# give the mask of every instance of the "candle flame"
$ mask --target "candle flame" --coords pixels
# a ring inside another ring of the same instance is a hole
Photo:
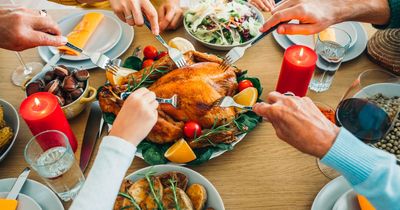
[[[34,102],[36,106],[39,106],[40,104],[40,102],[38,98],[34,98]]]
[[[303,56],[304,52],[304,48],[301,48],[299,55],[301,58]]]

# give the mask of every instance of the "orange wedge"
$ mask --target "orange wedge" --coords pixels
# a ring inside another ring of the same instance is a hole
[[[183,53],[187,52],[188,51],[195,50],[195,49],[192,43],[188,40],[181,37],[176,37],[172,39],[168,42],[168,44],[169,46],[177,49]]]
[[[258,92],[256,88],[252,87],[248,87],[234,96],[233,98],[235,102],[244,106],[252,106],[257,102],[258,96]]]
[[[175,143],[165,152],[164,156],[169,160],[172,162],[177,163],[186,163],[196,159],[197,158],[195,154],[188,144],[184,139],[181,139]]]
[[[125,84],[126,80],[126,76],[137,71],[129,69],[121,67],[120,67],[117,75],[114,75],[108,71],[106,71],[106,77],[109,82],[113,85],[117,85],[119,86]]]

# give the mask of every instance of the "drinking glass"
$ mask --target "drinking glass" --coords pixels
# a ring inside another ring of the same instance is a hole
[[[67,201],[75,198],[83,184],[85,179],[81,170],[75,160],[73,151],[65,134],[59,131],[53,130],[48,130],[38,134],[31,139],[26,146],[24,153],[25,159],[30,165],[41,177],[53,191],[55,191],[62,200]]]
[[[318,34],[315,48],[318,58],[315,71],[309,87],[312,90],[316,92],[321,92],[325,91],[329,89],[333,81],[335,73],[339,68],[342,62],[346,52],[349,48],[352,41],[351,36],[345,31],[341,29],[333,27],[331,27],[326,30],[331,32],[335,36],[327,36],[320,33]]]

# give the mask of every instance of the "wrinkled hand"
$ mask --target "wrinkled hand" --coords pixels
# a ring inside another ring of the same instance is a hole
[[[268,12],[274,9],[275,5],[275,1],[273,0],[249,0],[248,2],[258,8],[258,9],[263,11]]]
[[[158,15],[156,10],[149,0],[109,0],[109,1],[114,12],[121,20],[132,26],[136,25],[141,27],[144,23],[143,17],[143,13],[145,14],[151,25],[152,31],[153,34],[158,35],[159,33]]]
[[[174,30],[178,28],[182,23],[183,19],[183,11],[179,4],[179,0],[165,0],[158,10],[159,20],[160,29],[161,31],[168,30]]]
[[[66,37],[61,36],[61,32],[56,23],[49,17],[40,15],[39,11],[32,10],[24,8],[10,7],[0,7],[0,48],[19,51],[39,46],[58,46],[65,45],[67,41]]]
[[[334,24],[345,21],[356,21],[367,22],[375,24],[385,24],[388,22],[390,15],[390,9],[387,0],[371,0],[367,1],[351,0],[343,0],[339,1],[333,0],[284,0],[283,2],[278,4],[271,12],[272,16],[268,19],[260,30],[260,31],[264,32],[281,22],[285,22],[295,19],[300,21],[300,24],[284,24],[277,28],[277,32],[281,34],[313,34],[321,31]]]
[[[254,107],[254,111],[259,115],[264,117],[268,121],[272,123],[278,137],[291,145],[301,151],[308,154],[321,158],[327,153],[333,144],[339,132],[339,128],[331,122],[323,115],[309,97],[300,98],[293,96],[286,96],[276,92],[270,92],[267,97],[267,103],[257,103]]]
[[[109,135],[119,137],[131,143],[136,146],[146,137],[153,127],[157,121],[158,114],[157,110],[158,104],[155,93],[150,91],[145,88],[140,88],[133,93],[127,98],[122,107],[117,117],[114,122],[111,130]]]

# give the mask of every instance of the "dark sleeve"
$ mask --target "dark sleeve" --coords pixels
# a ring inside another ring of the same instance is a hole
[[[374,27],[378,29],[395,28],[400,28],[400,0],[388,0],[389,5],[390,9],[390,19],[388,24],[384,25],[373,25]]]

